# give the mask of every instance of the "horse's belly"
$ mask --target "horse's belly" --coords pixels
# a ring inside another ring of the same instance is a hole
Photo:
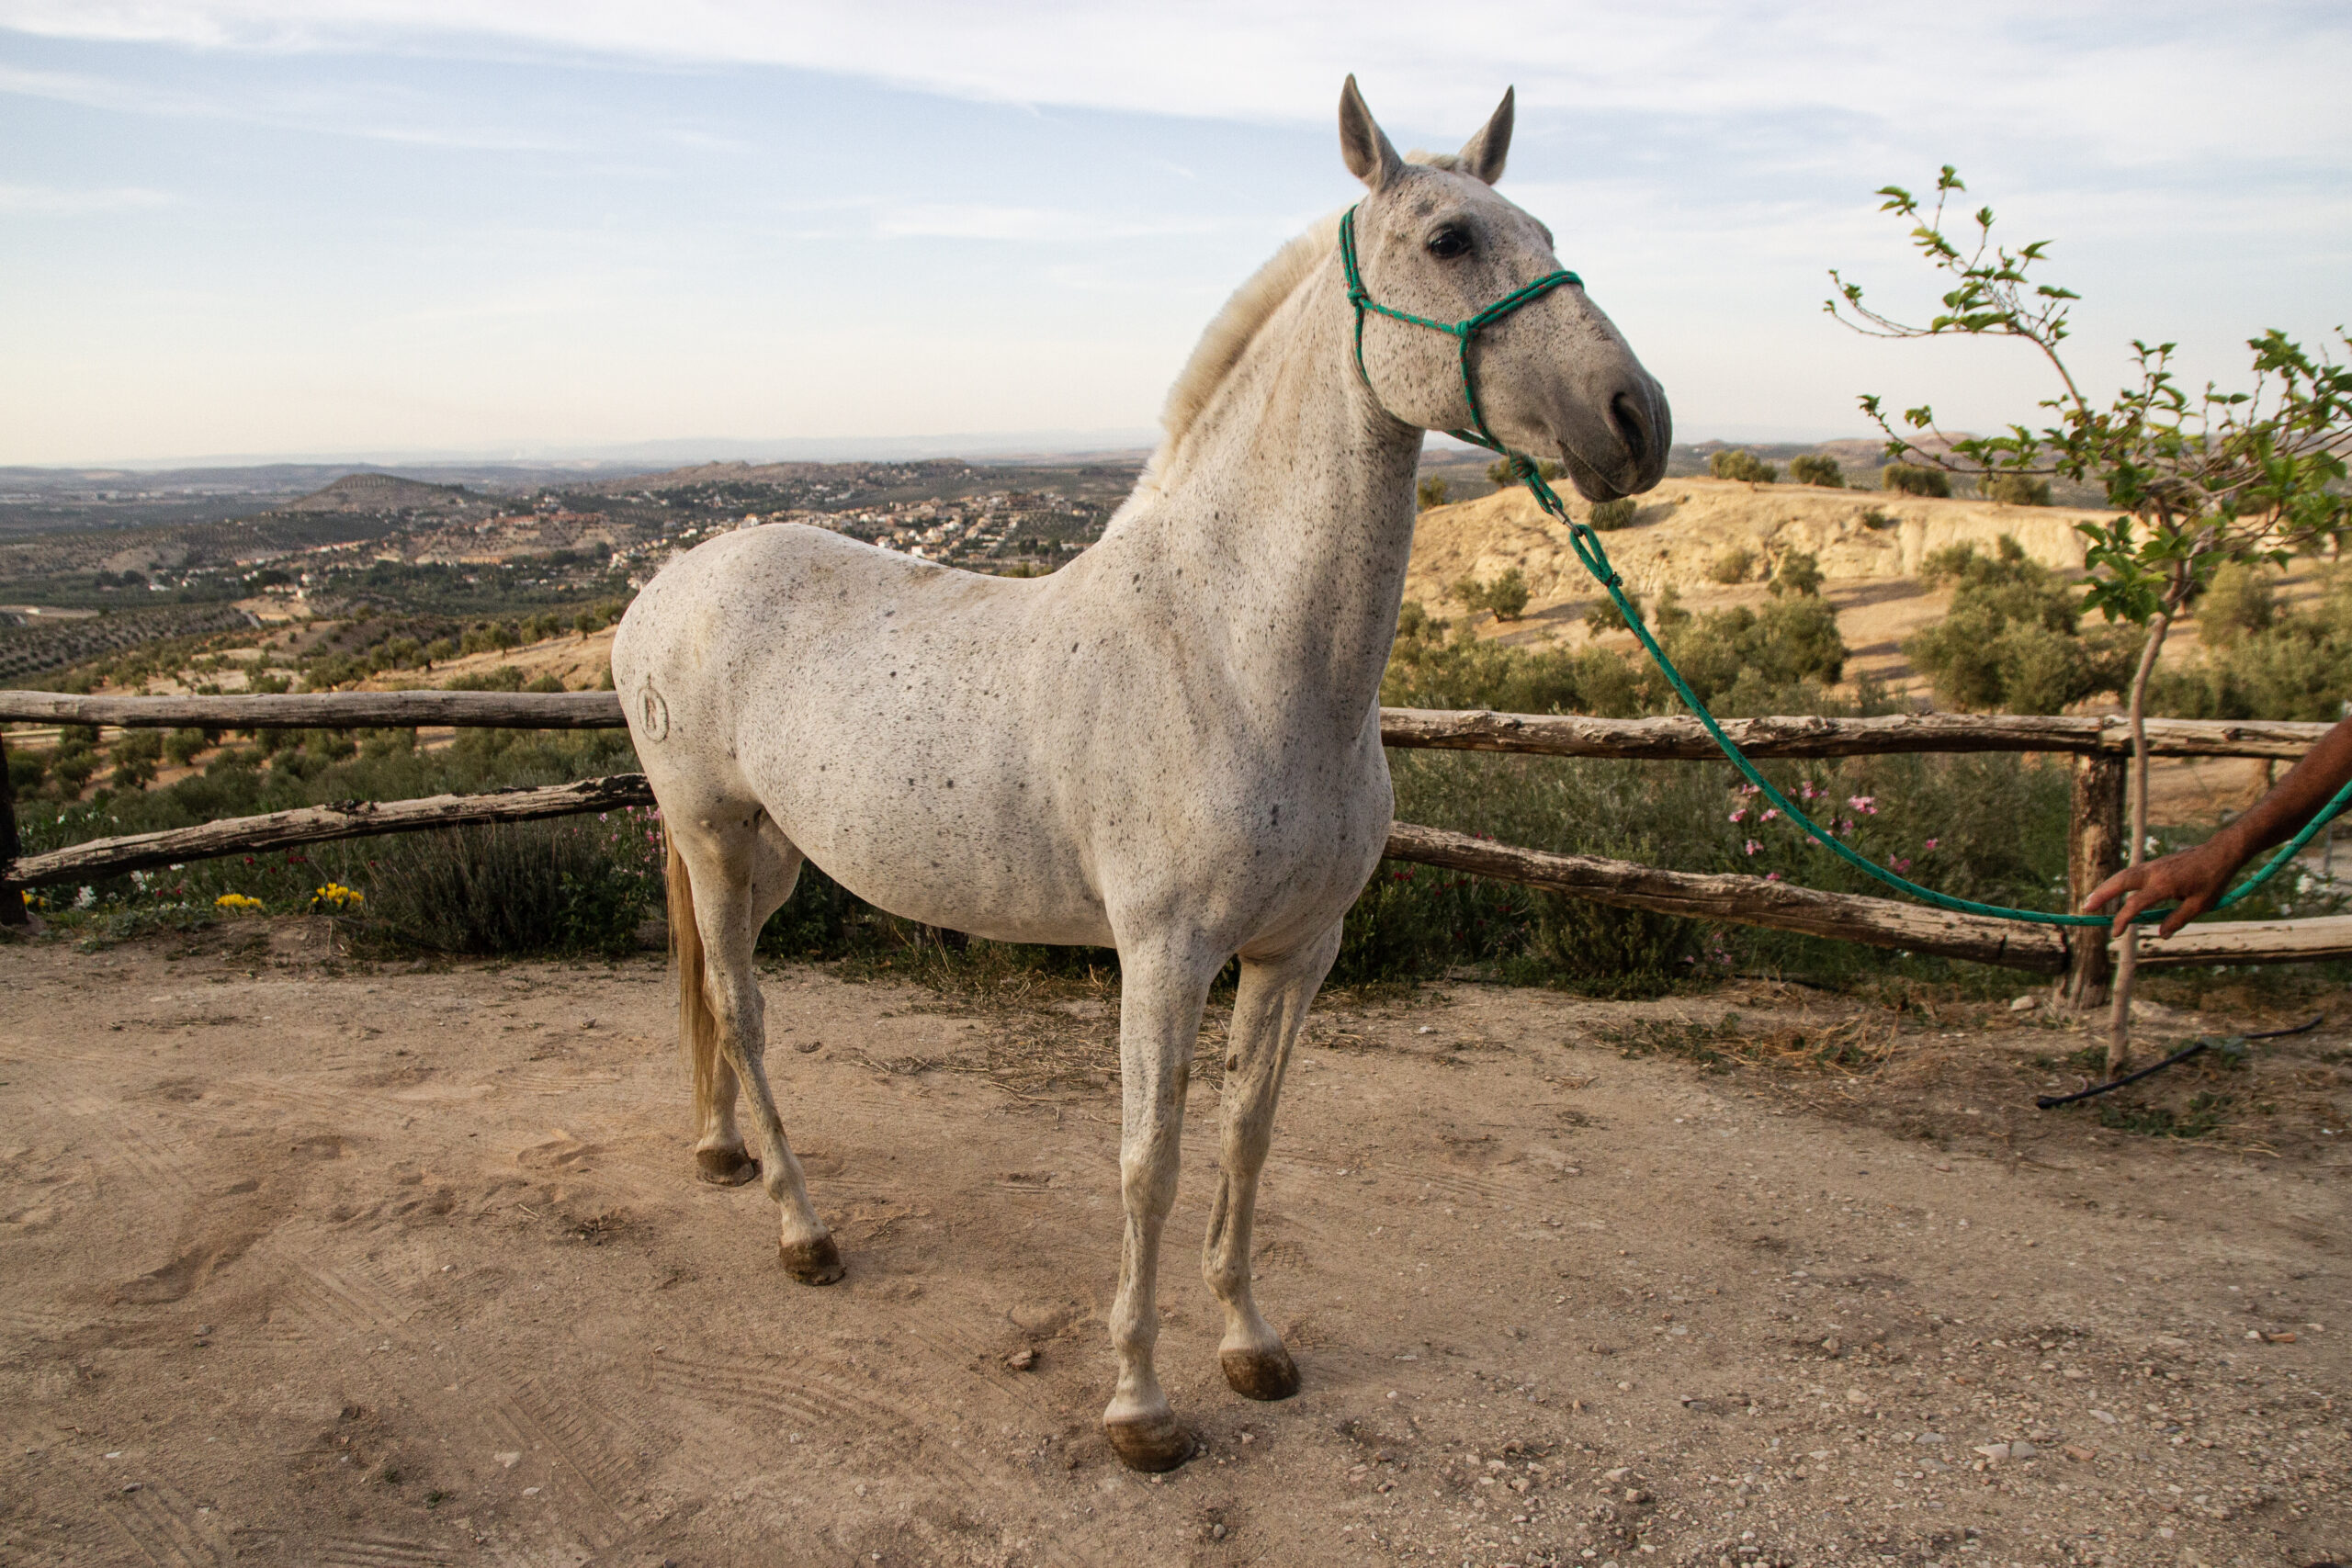
[[[906,919],[1000,941],[1069,944],[1108,944],[1113,941],[1106,911],[1089,877],[1074,836],[1057,824],[1037,782],[978,777],[967,756],[961,766],[923,758],[905,759],[888,770],[805,760],[763,781],[762,795],[777,826],[824,873],[867,902]]]

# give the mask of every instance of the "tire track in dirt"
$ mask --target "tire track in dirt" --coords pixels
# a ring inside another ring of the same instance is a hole
[[[300,1561],[326,1568],[438,1568],[452,1562],[448,1551],[413,1541],[384,1538],[344,1538],[306,1549]]]
[[[828,1372],[809,1372],[795,1377],[763,1369],[664,1356],[654,1362],[655,1386],[685,1406],[680,1424],[686,1430],[721,1444],[729,1459],[740,1456],[741,1442],[712,1418],[714,1410],[750,1412],[815,1435],[854,1433],[865,1437],[878,1434],[901,1462],[920,1450],[929,1479],[972,1516],[985,1517],[1006,1503],[1004,1477],[985,1472],[956,1449],[937,1441],[938,1419],[925,1405],[944,1407],[951,1403],[944,1390],[933,1390],[924,1402],[856,1391]],[[1065,1549],[1059,1540],[1032,1541],[1042,1560],[1072,1568],[1090,1568],[1090,1560]]]
[[[405,1348],[413,1345],[405,1326],[418,1309],[413,1306],[400,1311],[379,1284],[353,1268],[343,1269],[297,1263],[277,1293],[277,1303],[288,1308],[299,1322],[308,1322],[313,1334],[337,1339],[355,1337],[387,1341]],[[298,1330],[295,1337],[308,1337]]]
[[[116,1492],[106,1503],[105,1515],[148,1561],[164,1568],[210,1568],[228,1563],[238,1552],[214,1514],[199,1514],[192,1501],[167,1483],[149,1482],[136,1483],[136,1490]]]
[[[412,1326],[423,1306],[400,1301],[397,1292],[360,1266],[300,1266],[289,1272],[278,1298],[304,1325],[293,1337],[365,1340],[370,1352],[389,1348],[395,1355],[370,1359],[365,1372],[409,1408],[430,1436],[445,1442],[470,1472],[501,1452],[529,1454],[545,1472],[537,1501],[549,1520],[533,1528],[536,1548],[563,1544],[547,1538],[551,1529],[572,1535],[591,1551],[605,1551],[630,1537],[642,1525],[642,1506],[627,1495],[641,1479],[640,1467],[618,1451],[607,1433],[615,1427],[628,1427],[570,1393],[531,1377],[511,1383],[497,1366],[460,1371],[452,1393],[446,1362],[419,1353],[428,1347]],[[317,1561],[384,1565],[445,1561],[436,1550],[396,1541],[343,1542],[343,1556],[321,1555]]]

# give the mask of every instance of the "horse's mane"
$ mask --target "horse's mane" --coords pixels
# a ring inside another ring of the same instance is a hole
[[[1143,483],[1148,487],[1164,475],[1193,423],[1254,339],[1283,303],[1338,248],[1339,213],[1334,211],[1286,243],[1234,292],[1204,332],[1169,393],[1162,413],[1163,439],[1144,468]],[[1450,170],[1459,166],[1456,154],[1415,151],[1408,154],[1406,162]]]
[[[1192,426],[1266,322],[1311,273],[1337,250],[1339,214],[1334,212],[1286,243],[1236,290],[1204,331],[1190,358],[1170,389],[1162,413],[1163,439],[1145,468],[1147,483],[1163,474]]]

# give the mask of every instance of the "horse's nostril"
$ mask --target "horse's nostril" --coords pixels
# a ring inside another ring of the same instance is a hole
[[[1649,441],[1647,426],[1639,405],[1629,392],[1620,391],[1611,400],[1610,410],[1611,423],[1634,464],[1638,468],[1646,460]]]

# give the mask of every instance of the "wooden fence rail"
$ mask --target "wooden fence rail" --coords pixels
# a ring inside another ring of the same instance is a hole
[[[1821,892],[1741,875],[1698,875],[1592,857],[1553,854],[1400,822],[1393,829],[1389,856],[1510,880],[1608,904],[1781,929],[2064,976],[2069,998],[2085,1006],[2103,999],[2112,960],[2107,942],[2048,928],[1939,911],[1894,900]],[[560,786],[391,803],[345,803],[86,843],[17,859],[15,826],[0,769],[0,921],[22,915],[11,887],[85,881],[217,855],[472,823],[528,820],[651,803],[641,774]],[[2039,751],[2075,757],[2068,887],[2076,901],[2120,863],[2126,728],[2119,718],[1901,714],[1875,718],[1774,717],[1725,721],[1725,731],[1752,756],[1788,759],[1925,752]],[[617,693],[525,694],[421,691],[156,697],[0,692],[0,721],[237,729],[455,727],[609,729],[627,722]],[[1383,741],[1394,747],[1657,761],[1708,761],[1719,754],[1698,723],[1688,716],[1620,720],[1469,711],[1383,709]],[[2352,954],[2352,919],[2207,923],[2142,950],[2150,964],[2286,962]],[[2326,724],[2153,720],[2147,726],[2151,756],[2293,759],[2326,731]]]
[[[1551,853],[1400,821],[1391,827],[1387,857],[1510,881],[1609,905],[1778,929],[2052,975],[2067,969],[2074,944],[2086,940],[2052,928],[1946,912],[1888,899],[1814,890],[1748,875],[1687,874],[1600,857]],[[17,860],[9,875],[22,886],[72,884],[216,856],[277,851],[303,844],[484,823],[528,821],[654,804],[644,775],[630,773],[548,787],[382,803],[350,802],[217,821],[184,829],[95,840]],[[2312,920],[2213,923],[2143,945],[2142,962],[2155,967],[2193,964],[2283,962],[2352,955],[2352,917]],[[2106,945],[2093,930],[2088,944]]]
[[[612,728],[626,723],[618,693],[513,694],[436,691],[147,697],[0,691],[0,722],[64,723],[130,728],[402,728],[440,726],[551,728]],[[1859,718],[1769,717],[1724,721],[1726,733],[1752,756],[1770,758],[1819,758],[1915,752],[2029,751],[2120,757],[2131,751],[2126,724],[2116,717],[1933,714]],[[1696,720],[1686,716],[1614,719],[1456,710],[1386,709],[1382,712],[1383,740],[1391,747],[1480,750],[1630,760],[1706,761],[1719,754]],[[2321,723],[2151,719],[2147,724],[2151,757],[2299,758],[2330,726]]]
[[[628,773],[553,786],[503,790],[476,795],[447,795],[386,803],[353,801],[213,821],[193,827],[92,840],[17,860],[7,877],[20,886],[36,886],[89,881],[206,858],[269,852],[304,844],[486,823],[527,821],[654,804],[651,789],[642,774]]]

